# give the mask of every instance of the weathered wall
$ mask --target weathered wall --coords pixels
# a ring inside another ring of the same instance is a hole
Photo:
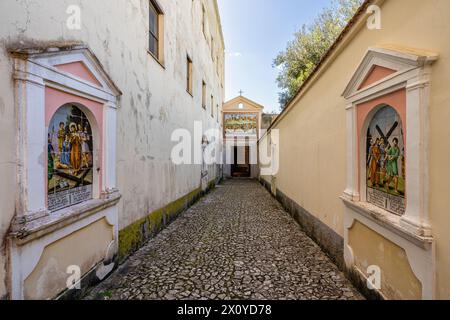
[[[274,128],[280,130],[280,170],[277,176],[277,186],[282,192],[339,234],[344,237],[343,217],[344,213],[344,205],[339,198],[346,187],[346,103],[341,95],[356,68],[369,47],[384,44],[393,44],[430,50],[439,53],[439,59],[432,69],[432,81],[430,114],[431,138],[429,142],[430,160],[430,211],[436,243],[436,278],[437,288],[436,297],[441,299],[450,298],[450,235],[447,231],[450,227],[450,199],[446,193],[446,186],[450,178],[450,167],[447,163],[450,156],[450,142],[446,137],[450,136],[450,127],[447,122],[450,117],[450,94],[447,87],[450,80],[450,44],[447,37],[450,32],[450,21],[447,16],[450,11],[450,2],[445,0],[386,0],[382,6],[382,29],[372,31],[363,27],[311,86],[296,104]]]
[[[384,272],[381,278],[381,291],[390,299],[420,300],[422,297],[422,286],[420,282],[414,274],[408,261],[407,255],[404,249],[387,240],[360,222],[356,222],[349,232],[349,244],[353,250],[355,256],[356,266],[361,273],[365,274],[369,266],[375,265],[380,267]]]
[[[202,121],[205,129],[220,126],[215,118],[211,117],[209,98],[206,112],[201,106],[201,93],[202,79],[206,80],[208,96],[214,95],[215,102],[222,106],[223,98],[224,47],[216,4],[214,0],[170,0],[158,1],[164,12],[164,68],[148,52],[148,0],[142,0],[66,0],[26,1],[5,0],[0,2],[0,132],[1,136],[0,169],[0,242],[4,239],[13,216],[16,179],[15,172],[17,164],[14,100],[11,59],[6,53],[6,48],[21,46],[31,47],[36,45],[51,46],[50,42],[79,41],[87,44],[123,93],[118,114],[117,172],[118,176],[118,187],[123,196],[119,206],[120,228],[123,229],[137,221],[198,189],[201,181],[201,166],[175,166],[171,160],[171,150],[174,144],[169,142],[174,129],[183,128],[193,131],[195,121]],[[82,30],[69,30],[66,26],[68,5],[79,5],[81,9]],[[186,92],[186,54],[193,59],[193,97]],[[1,250],[0,259],[0,298],[6,294],[5,282],[6,254]],[[208,13],[208,41],[202,31],[202,1]],[[212,60],[210,45],[210,33],[215,39],[214,58],[219,57],[219,64]],[[214,180],[216,172],[215,167],[211,167],[209,179]]]
[[[15,129],[16,125],[15,116],[15,112],[13,106],[13,82],[9,70],[11,70],[11,62],[5,58],[5,53],[4,48],[0,48],[0,137],[1,135],[0,144],[1,148],[0,157],[0,175],[1,179],[0,188],[0,299],[4,298],[7,293],[6,284],[6,266],[7,262],[6,245],[6,236],[9,226],[14,215],[15,204],[14,199],[14,187],[16,184],[16,152]]]
[[[55,297],[66,289],[67,271],[69,266],[78,265],[81,260],[84,264],[80,266],[82,274],[85,274],[95,267],[98,262],[102,260],[105,256],[106,249],[113,239],[113,228],[108,223],[105,218],[83,229],[46,247],[42,255],[38,264],[33,272],[25,281],[24,286],[25,290],[24,295],[25,299],[32,300],[50,299]],[[70,255],[66,254],[69,247],[70,249]]]

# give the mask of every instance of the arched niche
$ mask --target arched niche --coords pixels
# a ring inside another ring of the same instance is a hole
[[[66,103],[58,108],[53,114],[48,124],[47,137],[47,192],[47,204],[49,211],[56,211],[93,199],[99,198],[100,193],[101,159],[101,137],[98,124],[94,114],[84,105],[77,103]]]
[[[381,104],[369,111],[360,135],[361,187],[361,197],[363,201],[366,201],[390,212],[401,216],[405,213],[406,207],[406,138],[402,118],[395,108],[387,104]]]

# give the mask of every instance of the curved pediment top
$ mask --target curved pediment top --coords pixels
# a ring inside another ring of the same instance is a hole
[[[413,69],[420,68],[432,63],[438,59],[438,54],[425,50],[402,47],[394,45],[385,45],[383,46],[369,48],[369,49],[354,73],[343,94],[344,98],[348,98],[354,94],[396,75]]]
[[[52,69],[83,82],[109,92],[117,97],[123,94],[109,76],[96,56],[86,45],[79,43],[50,43],[46,45],[23,47],[9,49],[9,51],[14,57],[32,62],[39,65]]]

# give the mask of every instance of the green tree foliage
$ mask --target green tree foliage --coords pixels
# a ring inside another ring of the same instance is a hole
[[[293,40],[288,43],[287,48],[278,55],[274,61],[274,67],[277,67],[280,71],[277,81],[278,85],[281,90],[279,94],[279,100],[282,110],[298,91],[300,87],[312,72],[323,56],[337,38],[343,29],[359,8],[363,0],[333,0],[332,5],[321,12],[312,24],[303,26],[295,35]]]

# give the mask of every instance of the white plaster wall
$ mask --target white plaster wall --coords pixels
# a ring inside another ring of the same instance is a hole
[[[223,101],[223,73],[224,49],[215,0],[159,0],[164,13],[164,68],[156,62],[148,52],[148,0],[48,0],[44,1],[24,0],[1,0],[0,5],[0,175],[0,241],[1,249],[14,212],[14,204],[16,180],[15,171],[16,167],[15,118],[11,61],[4,48],[22,46],[49,46],[49,42],[60,41],[82,41],[90,47],[122,92],[121,106],[118,112],[118,187],[123,196],[119,206],[120,228],[124,228],[139,219],[200,187],[201,179],[201,165],[174,166],[170,160],[173,145],[170,141],[172,131],[181,127],[193,131],[195,121],[202,121],[205,129],[221,126],[211,116],[209,97],[214,96],[214,114],[217,118],[216,103],[221,109]],[[213,33],[215,48],[214,57],[220,56],[220,71],[216,71],[216,62],[212,61],[210,47],[202,32],[202,1],[208,13],[208,33]],[[80,5],[82,16],[82,30],[69,30],[66,26],[68,5]],[[193,60],[194,98],[186,92],[186,57],[188,53]],[[7,293],[4,283],[5,275],[6,253],[2,250],[0,254],[0,298]],[[207,82],[208,107],[206,111],[201,107],[201,92],[202,78]],[[211,167],[210,174],[215,174],[216,170]]]
[[[7,294],[6,285],[6,241],[5,237],[14,213],[15,204],[14,199],[14,187],[16,184],[16,154],[15,127],[16,123],[13,105],[13,82],[9,70],[12,70],[12,63],[5,58],[5,53],[4,48],[0,48],[0,143],[0,300]]]

